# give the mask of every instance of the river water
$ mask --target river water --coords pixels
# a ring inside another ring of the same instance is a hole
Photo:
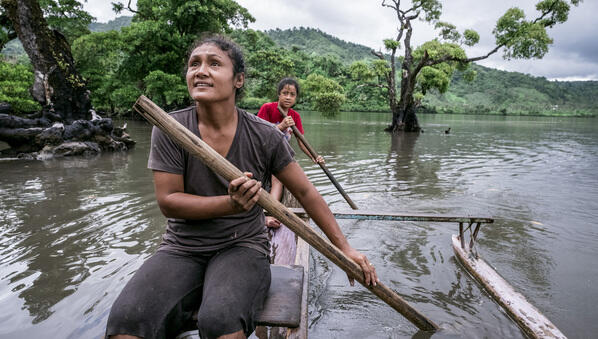
[[[360,208],[400,213],[465,215],[496,218],[494,224],[483,226],[479,236],[479,254],[570,338],[589,338],[598,333],[598,291],[593,282],[598,279],[598,174],[598,119],[581,119],[440,115],[424,115],[420,117],[425,133],[418,136],[408,135],[392,137],[381,130],[390,120],[389,114],[345,113],[334,119],[321,118],[317,113],[303,113],[307,140],[325,157],[329,169]],[[139,144],[129,153],[44,161],[0,160],[0,338],[101,338],[111,304],[130,277],[156,247],[166,222],[154,200],[151,172],[146,169],[150,127],[142,122],[128,121],[129,132]],[[384,283],[399,293],[404,299],[444,329],[432,338],[523,338],[522,332],[454,259],[450,237],[457,232],[457,224],[438,223],[340,220],[340,225],[352,245],[369,256]],[[426,338],[413,325],[362,287],[350,287],[343,272],[312,250],[309,298],[309,338]],[[324,174],[299,151],[297,160],[333,209],[348,210],[348,206]]]

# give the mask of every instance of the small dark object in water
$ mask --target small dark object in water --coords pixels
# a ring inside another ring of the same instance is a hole
[[[448,129],[444,131],[445,134],[449,134],[451,129],[450,126]]]

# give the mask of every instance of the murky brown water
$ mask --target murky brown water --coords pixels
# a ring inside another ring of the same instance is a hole
[[[598,277],[598,228],[594,225],[598,215],[598,119],[514,118],[475,116],[421,116],[424,135],[392,138],[381,130],[390,118],[385,114],[345,113],[335,120],[322,119],[315,113],[305,113],[304,123],[308,140],[325,157],[330,169],[359,207],[404,213],[488,216],[496,218],[496,223],[481,229],[479,253],[570,338],[587,338],[598,334],[598,290],[593,283]],[[155,249],[166,222],[155,204],[150,171],[146,169],[150,126],[140,122],[128,122],[130,132],[139,145],[129,154],[111,154],[89,159],[84,158],[43,161],[0,161],[0,338],[101,338],[110,306],[130,276]],[[456,225],[342,220],[340,224],[352,244],[370,257],[383,281],[444,329],[433,338],[522,337],[522,332],[456,262],[451,247],[450,235],[456,233]],[[311,338],[406,338],[419,335],[413,325],[361,287],[350,287],[341,271],[312,250],[309,333]],[[338,210],[348,208],[324,174],[299,151],[298,160],[330,205]],[[443,133],[450,125],[451,134]]]

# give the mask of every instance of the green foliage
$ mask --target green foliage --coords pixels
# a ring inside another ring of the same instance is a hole
[[[0,57],[0,102],[8,102],[16,112],[30,112],[38,110],[41,108],[37,102],[33,100],[29,92],[29,88],[33,85],[33,73],[30,66],[26,66],[21,64],[13,64],[5,62]]]
[[[231,0],[210,1],[156,0],[138,0],[137,9],[130,25],[106,32],[92,33],[81,38],[73,44],[74,56],[80,71],[87,80],[92,90],[92,102],[98,108],[118,113],[124,113],[130,110],[132,104],[141,93],[149,94],[166,108],[178,106],[185,103],[188,96],[185,83],[182,78],[186,59],[187,49],[200,33],[207,31],[216,32],[231,31],[231,25],[245,27],[249,21],[254,20],[246,9]],[[121,3],[115,3],[115,9],[124,10],[125,6]],[[120,20],[110,25],[114,27],[127,22]]]
[[[256,111],[260,109],[263,104],[270,101],[270,99],[266,98],[247,97],[243,97],[241,101],[238,104],[238,106],[248,110],[251,109]]]
[[[256,97],[267,97],[273,100],[277,98],[276,85],[281,78],[293,75],[294,62],[287,56],[288,50],[271,48],[260,50],[250,54],[247,60],[251,68],[249,69],[247,85],[249,91]]]
[[[455,72],[450,89],[443,95],[433,91],[427,95],[423,101],[423,105],[427,111],[439,113],[484,114],[527,115],[553,115],[598,116],[598,109],[593,100],[598,94],[598,81],[580,82],[556,82],[519,73],[495,70],[473,64],[470,71],[478,74],[473,82],[464,81],[468,72]]]
[[[83,6],[80,1],[74,0],[38,0],[39,4],[43,11],[44,15],[49,27],[57,30],[63,34],[71,44],[77,37],[90,33],[88,26],[94,19],[90,14],[83,9]]]
[[[474,70],[470,70],[472,69],[468,70],[463,73],[463,77],[465,81],[470,82],[474,81],[475,77],[476,79],[477,72]]]
[[[461,35],[457,30],[455,25],[445,22],[440,22],[440,21],[435,24],[435,28],[440,30],[439,34],[442,39],[445,40],[454,42],[458,42],[461,37]]]
[[[92,25],[93,30],[104,31],[81,36],[71,45],[78,69],[87,81],[94,108],[119,114],[126,113],[140,94],[146,94],[166,109],[174,109],[188,104],[188,95],[183,77],[186,49],[201,30],[217,27],[219,32],[228,32],[244,51],[247,69],[245,97],[238,105],[255,111],[264,103],[276,99],[276,85],[282,77],[292,76],[300,80],[302,87],[297,109],[315,109],[329,115],[341,109],[363,111],[389,111],[387,79],[391,70],[389,60],[373,58],[370,48],[345,42],[315,29],[301,28],[263,32],[245,29],[231,30],[230,22],[242,26],[251,20],[237,4],[228,7],[229,1],[211,1],[141,0],[135,17],[121,17],[107,24]],[[441,42],[435,39],[413,49],[414,62],[419,62],[427,51],[429,60],[452,60],[423,68],[417,78],[413,99],[422,103],[424,110],[440,113],[536,114],[598,114],[592,99],[598,96],[598,83],[557,83],[516,73],[502,72],[453,60],[467,58],[459,43],[471,46],[479,41],[479,35],[474,30],[465,30],[461,36],[451,24],[443,23],[437,27],[444,31],[451,42]],[[548,20],[562,20],[564,16],[550,14],[535,23],[527,21],[515,11],[502,23],[500,36],[516,38],[510,48],[520,54],[537,54],[537,47],[525,40],[532,38],[547,43],[544,26]],[[420,17],[437,20],[441,9],[439,1],[416,1]],[[538,5],[547,11],[551,4],[561,6],[563,1],[545,0]],[[396,41],[388,39],[387,47],[400,48]],[[25,94],[31,83],[23,85],[20,93]],[[404,58],[398,57],[397,70]],[[219,5],[227,8],[217,11]]]
[[[135,102],[138,97],[142,94],[141,90],[138,87],[131,84],[125,84],[124,86],[120,86],[113,91],[109,95],[109,100],[113,103],[116,108],[116,112],[123,113],[128,112]]]
[[[437,89],[441,93],[446,92],[450,83],[452,72],[449,65],[443,64],[437,64],[439,65],[423,67],[417,76],[418,80],[418,88],[424,96],[428,90],[432,89]]]
[[[181,75],[168,74],[158,70],[150,72],[143,80],[147,85],[146,86],[145,94],[153,100],[158,105],[168,110],[182,106],[188,100],[188,92],[185,80]]]
[[[124,27],[126,27],[130,25],[132,21],[133,16],[120,16],[116,18],[105,23],[93,22],[88,26],[91,32],[107,32],[112,30],[119,31]]]
[[[441,14],[442,8],[442,4],[437,0],[413,0],[413,8],[422,8],[416,10],[415,13],[419,15],[422,10],[424,14],[423,20],[427,21],[433,21],[438,20]]]
[[[10,41],[8,34],[4,29],[0,27],[0,50],[2,50],[5,45]]]
[[[435,89],[442,93],[446,92],[450,83],[453,73],[456,69],[463,70],[467,68],[468,64],[461,63],[454,61],[447,61],[429,66],[423,67],[417,76],[417,80],[416,89],[425,95],[430,89]],[[465,51],[458,45],[454,43],[442,43],[437,40],[432,40],[423,44],[414,51],[413,55],[416,61],[424,57],[424,53],[427,53],[430,60],[437,60],[446,56],[449,56],[456,59],[461,59],[466,58]]]
[[[112,99],[112,93],[124,84],[118,79],[119,73],[124,57],[122,52],[123,48],[123,44],[120,34],[115,31],[110,31],[86,35],[79,38],[73,43],[71,48],[73,56],[76,62],[75,64],[80,73],[87,80],[87,86],[91,93],[92,104],[96,109],[104,111],[117,112],[124,112],[129,109],[118,105]]]
[[[542,19],[540,21],[541,24],[546,27],[553,27],[555,24],[560,23],[567,21],[570,8],[569,4],[565,1],[559,0],[544,0],[536,3],[536,8],[539,12],[544,13],[549,13],[549,16]],[[578,0],[574,0],[570,2],[575,5],[578,5],[580,1]]]
[[[552,39],[549,38],[543,24],[525,21],[525,16],[522,10],[517,8],[510,8],[498,21],[496,27],[493,32],[495,35],[497,44],[505,47],[504,56],[505,59],[518,58],[541,58],[548,52],[548,45],[552,43]]]
[[[468,46],[472,46],[478,43],[480,38],[479,34],[475,31],[470,29],[468,29],[464,31],[463,38],[463,43]]]
[[[335,116],[340,110],[340,108],[346,99],[343,88],[335,81],[318,74],[310,74],[305,81],[302,82],[303,91],[306,93],[305,97],[313,103],[313,108],[327,116]]]
[[[383,42],[386,49],[389,50],[394,50],[400,47],[400,42],[397,41],[392,39],[385,39]]]
[[[352,79],[357,80],[366,81],[370,81],[374,79],[376,75],[373,69],[368,64],[366,60],[359,60],[361,61],[356,61],[352,63],[349,67],[349,73]]]

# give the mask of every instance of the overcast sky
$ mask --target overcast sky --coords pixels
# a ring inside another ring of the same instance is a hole
[[[398,22],[392,9],[381,7],[381,0],[302,0],[298,1],[266,0],[237,0],[238,3],[249,10],[256,20],[248,26],[256,30],[283,29],[302,26],[316,28],[341,39],[378,49],[382,47],[382,40],[396,36]],[[554,40],[547,55],[541,60],[504,60],[500,51],[490,58],[477,62],[485,66],[561,80],[598,80],[598,21],[595,16],[598,11],[598,2],[594,0],[586,0],[577,7],[572,7],[568,22],[549,30],[549,34]],[[535,17],[535,0],[451,0],[443,2],[443,13],[440,20],[454,24],[461,32],[466,29],[475,29],[480,35],[480,43],[466,50],[469,57],[482,55],[494,48],[494,38],[491,34],[497,19],[509,8],[516,6],[522,8],[528,18]],[[83,7],[100,22],[105,22],[114,18],[115,14],[111,10],[110,0],[88,0]],[[412,44],[417,45],[434,37],[434,30],[426,23],[416,22]]]

